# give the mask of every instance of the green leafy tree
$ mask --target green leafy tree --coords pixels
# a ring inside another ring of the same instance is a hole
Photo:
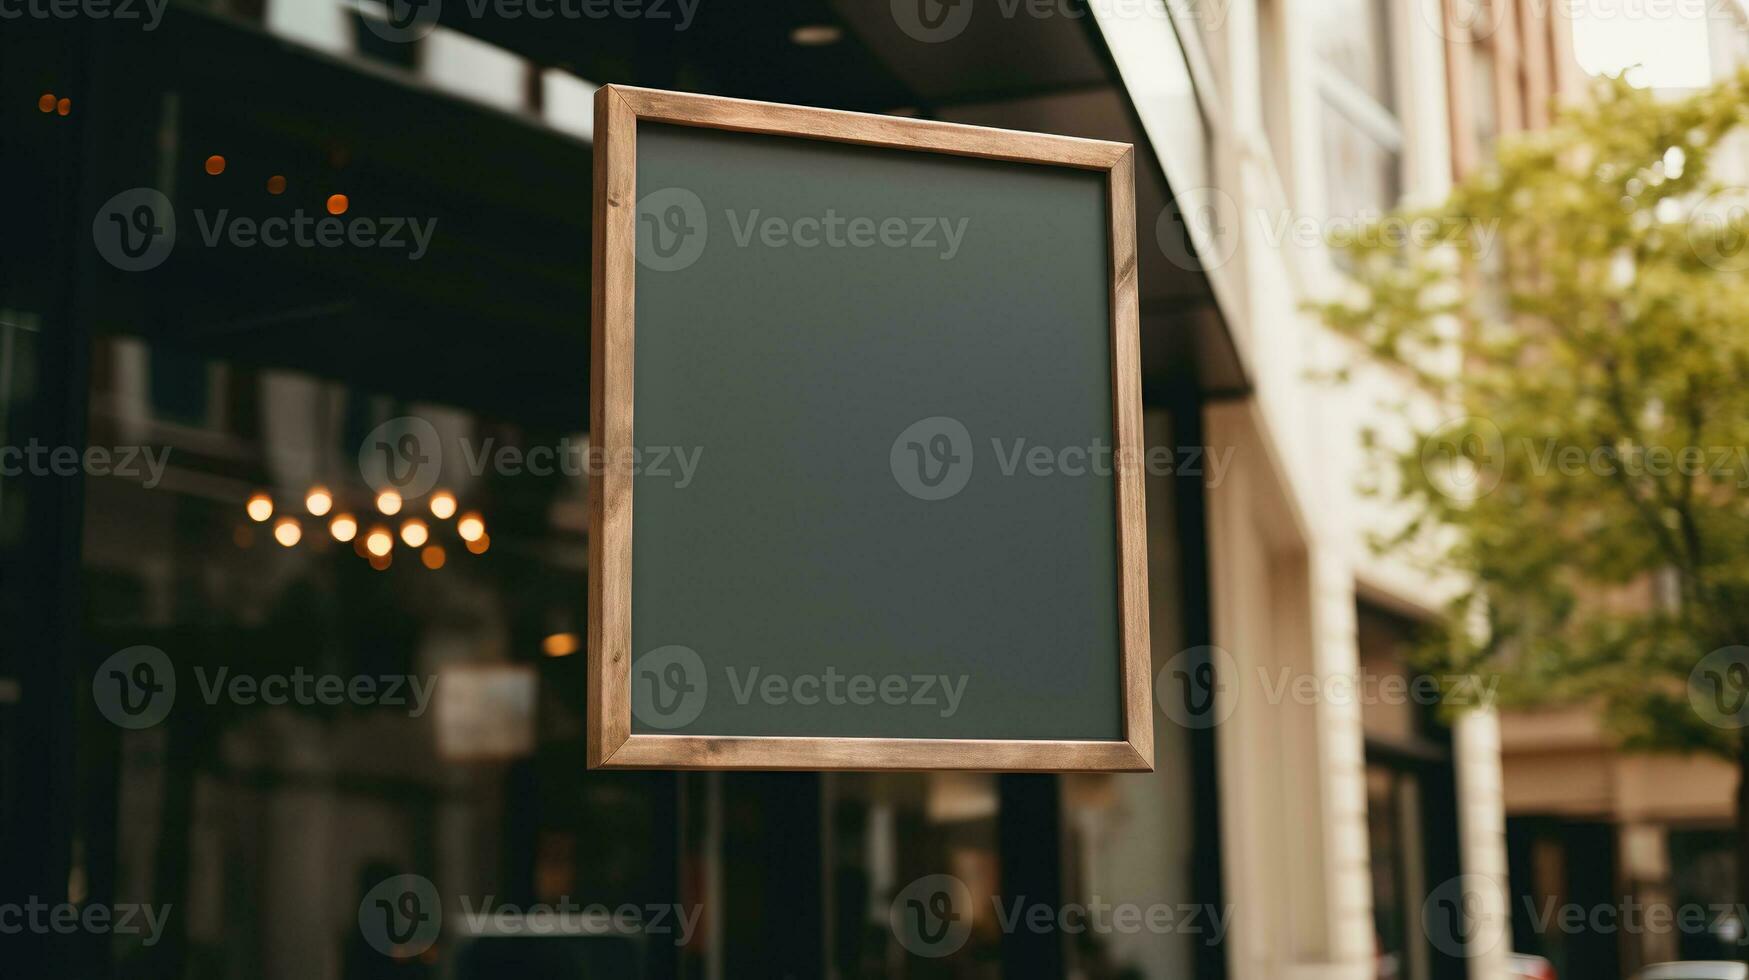
[[[1739,892],[1749,897],[1749,458],[1749,157],[1749,71],[1675,101],[1610,78],[1597,83],[1590,99],[1562,111],[1551,128],[1503,140],[1490,166],[1458,186],[1443,205],[1393,216],[1376,229],[1463,229],[1454,244],[1422,236],[1358,235],[1341,246],[1353,291],[1318,308],[1327,323],[1413,376],[1452,409],[1446,423],[1392,439],[1381,429],[1367,439],[1383,464],[1379,489],[1411,516],[1400,532],[1374,543],[1421,559],[1466,583],[1426,652],[1428,670],[1497,674],[1507,704],[1599,704],[1608,729],[1629,749],[1713,753],[1738,762]]]

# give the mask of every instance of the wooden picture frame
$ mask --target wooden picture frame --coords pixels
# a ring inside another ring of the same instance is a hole
[[[644,121],[1099,171],[1106,174],[1111,265],[1110,293],[1116,510],[1123,739],[1099,741],[727,736],[632,733],[631,726],[631,584],[633,489],[631,472],[606,466],[589,481],[587,765],[592,768],[827,770],[1152,771],[1154,755],[1143,469],[1133,147],[1129,144],[609,85],[596,92],[590,398],[591,449],[608,457],[633,445],[634,299],[636,270],[637,126]]]

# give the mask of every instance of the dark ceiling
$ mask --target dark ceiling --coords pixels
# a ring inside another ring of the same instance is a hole
[[[406,398],[453,403],[561,429],[582,425],[586,403],[591,149],[524,116],[484,108],[429,89],[403,67],[320,55],[235,21],[175,7],[156,33],[94,30],[86,116],[94,168],[88,214],[114,189],[145,185],[175,187],[180,207],[270,215],[288,203],[260,192],[270,172],[287,176],[287,199],[318,213],[328,192],[345,191],[363,214],[429,216],[437,220],[433,246],[418,263],[386,250],[182,248],[151,276],[130,276],[93,263],[99,324],[226,359],[303,369]],[[1003,4],[980,4],[960,35],[938,44],[918,41],[901,30],[886,0],[824,0],[727,4],[701,1],[686,31],[656,20],[538,20],[472,16],[468,3],[451,0],[440,23],[596,83],[620,82],[873,112],[904,112],[950,120],[1120,140],[1138,144],[1137,192],[1145,361],[1150,389],[1189,384],[1219,391],[1243,386],[1202,275],[1177,269],[1154,243],[1154,221],[1169,200],[1164,180],[1089,17],[1003,17]],[[810,47],[791,40],[796,27],[838,27],[837,42]],[[234,164],[216,178],[200,170],[209,153],[224,153]]]

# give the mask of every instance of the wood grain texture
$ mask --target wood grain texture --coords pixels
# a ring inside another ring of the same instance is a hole
[[[636,139],[639,120],[1106,171],[1110,227],[1112,367],[1119,575],[1123,740],[1101,741],[759,737],[635,734],[631,733],[631,655],[632,485],[630,472],[605,467],[589,481],[589,541],[587,763],[590,768],[829,770],[1151,771],[1154,765],[1141,402],[1133,147],[1126,144],[609,85],[596,92],[590,393],[591,441],[608,461],[632,447],[636,252]]]
[[[1134,153],[1132,148],[1115,163],[1107,176],[1113,278],[1110,298],[1115,442],[1119,449],[1114,480],[1118,531],[1120,633],[1123,651],[1125,738],[1151,769],[1154,753],[1147,541],[1145,506],[1145,452],[1140,375],[1138,279],[1134,195]]]
[[[840,142],[1108,171],[1132,147],[1122,143],[972,126],[915,119],[612,85],[605,87],[619,94],[642,120],[744,132],[767,133]]]
[[[632,445],[636,234],[636,116],[609,87],[596,94],[590,393],[591,448],[603,450],[597,458],[611,462]],[[632,538],[632,473],[615,465],[603,465],[589,479],[588,655],[591,684],[588,700],[587,755],[590,767],[606,765],[630,735],[630,665]]]
[[[938,770],[1059,772],[1076,771],[1151,771],[1152,763],[1125,741],[1058,741],[697,736],[634,734],[611,759],[610,767],[624,768],[812,770]]]

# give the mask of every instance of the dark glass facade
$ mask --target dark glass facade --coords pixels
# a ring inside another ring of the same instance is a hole
[[[583,747],[587,479],[560,461],[587,438],[590,146],[585,133],[555,124],[549,72],[869,110],[930,111],[852,35],[834,55],[797,44],[793,30],[832,11],[793,8],[711,17],[677,40],[605,21],[576,66],[540,25],[476,21],[413,45],[388,39],[348,7],[340,52],[288,38],[270,3],[168,9],[154,28],[80,18],[9,23],[0,39],[0,152],[9,221],[0,276],[0,445],[16,450],[0,483],[0,903],[78,910],[79,926],[27,928],[4,937],[6,975],[164,978],[585,977],[1218,977],[1223,954],[1218,934],[1016,927],[1009,910],[1100,903],[1219,907],[1212,735],[1158,722],[1158,772],[1139,775],[586,772]],[[1196,476],[1149,480],[1152,617],[1157,657],[1209,642],[1201,488]],[[948,956],[919,956],[903,944],[889,913],[907,883],[944,873],[965,882],[976,904],[966,941]],[[427,422],[449,447],[423,492],[384,502],[360,478],[367,435],[407,417]],[[489,42],[520,78],[498,105],[447,85],[443,53]],[[1165,375],[1149,380],[1149,441],[1196,446],[1198,396]],[[164,195],[178,224],[171,232],[139,209],[143,191]],[[318,221],[348,221],[342,240],[322,240]],[[84,916],[100,907],[118,920],[99,928]],[[520,466],[480,465],[508,451]]]

